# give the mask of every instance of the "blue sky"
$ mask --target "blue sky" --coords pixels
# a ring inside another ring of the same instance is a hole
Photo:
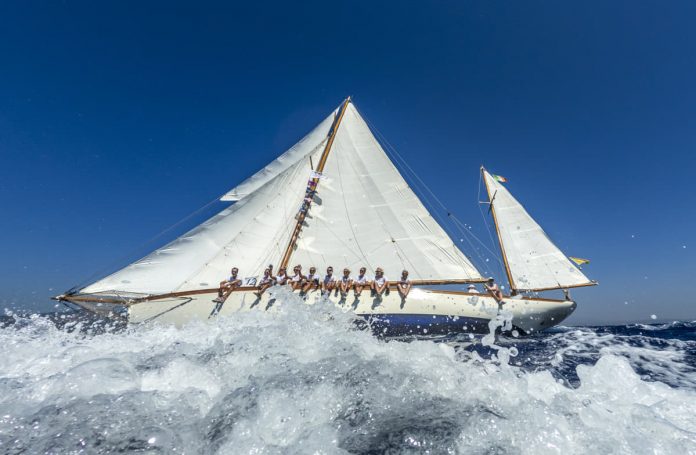
[[[696,3],[687,1],[500,2],[487,0],[446,2],[246,3],[108,2],[3,2],[0,10],[0,305],[11,309],[50,310],[48,297],[78,284],[96,272],[106,273],[158,246],[223,206],[215,204],[146,245],[146,241],[214,199],[285,150],[350,94],[367,119],[374,124],[448,207],[484,240],[488,235],[477,204],[479,165],[509,178],[508,187],[567,254],[592,259],[585,271],[602,285],[574,292],[580,304],[571,322],[605,322],[696,318],[696,302],[690,285],[696,268],[696,192],[692,189],[696,171],[696,48]]]

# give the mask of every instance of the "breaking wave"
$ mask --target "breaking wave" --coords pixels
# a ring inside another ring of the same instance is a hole
[[[181,328],[152,325],[134,327],[112,326],[100,321],[64,315],[6,318],[0,337],[4,352],[0,360],[0,453],[105,453],[140,451],[147,453],[531,453],[696,453],[696,323],[680,323],[664,326],[641,326],[562,328],[529,338],[473,338],[466,335],[412,339],[383,340],[355,327],[349,315],[326,305],[306,306],[287,296],[278,313],[250,312]]]

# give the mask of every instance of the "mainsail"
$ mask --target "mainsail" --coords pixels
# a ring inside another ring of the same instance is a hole
[[[365,266],[371,274],[380,265],[388,275],[397,277],[403,269],[408,269],[413,280],[480,280],[481,275],[430,214],[390,160],[355,107],[349,104],[338,130],[320,181],[318,194],[310,210],[290,263],[311,264],[329,264],[339,267],[347,266],[355,273],[360,266]]]
[[[340,123],[337,109],[298,143],[263,169],[226,194],[222,199],[237,202],[172,242],[130,265],[82,289],[81,293],[157,295],[213,288],[224,278],[232,265],[237,266],[242,276],[252,278],[259,276],[267,264],[279,264],[291,242],[296,217],[306,195],[307,183],[322,155],[326,151],[324,174],[290,257],[291,264],[301,263],[306,269],[312,265],[322,269],[326,266],[358,268],[364,264],[371,272],[380,265],[394,277],[404,268],[410,269],[412,279],[454,281],[480,281],[482,276],[432,217],[395,168],[353,105],[347,99],[344,119]],[[326,144],[333,125],[336,129],[332,151]]]
[[[549,238],[543,230],[502,184],[483,168],[483,177],[488,193],[491,207],[495,220],[508,277],[512,289],[536,291],[595,285],[580,271]]]

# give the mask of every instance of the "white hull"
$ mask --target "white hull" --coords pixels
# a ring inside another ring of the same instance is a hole
[[[450,291],[438,291],[414,288],[403,304],[397,292],[393,291],[381,300],[371,297],[368,289],[356,301],[351,292],[345,302],[340,302],[340,298],[332,294],[328,299],[335,305],[346,310],[351,310],[372,324],[380,333],[399,334],[412,334],[442,332],[488,332],[487,323],[498,314],[499,305],[491,296]],[[208,320],[217,317],[247,311],[266,311],[273,313],[282,299],[275,302],[272,289],[259,299],[250,291],[238,291],[231,294],[224,304],[216,304],[213,300],[217,295],[212,293],[175,297],[132,304],[128,308],[128,319],[130,323],[140,323],[152,321],[169,324],[182,325],[192,320]],[[560,323],[573,312],[576,306],[575,302],[535,298],[517,298],[507,297],[501,307],[513,314],[512,325],[527,334],[546,329]],[[321,301],[319,291],[311,291],[304,302],[311,305]]]

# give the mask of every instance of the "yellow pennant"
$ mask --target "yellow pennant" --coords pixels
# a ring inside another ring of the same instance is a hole
[[[587,259],[580,258],[574,257],[569,257],[570,261],[571,260],[578,265],[583,265],[588,264],[591,262]]]

